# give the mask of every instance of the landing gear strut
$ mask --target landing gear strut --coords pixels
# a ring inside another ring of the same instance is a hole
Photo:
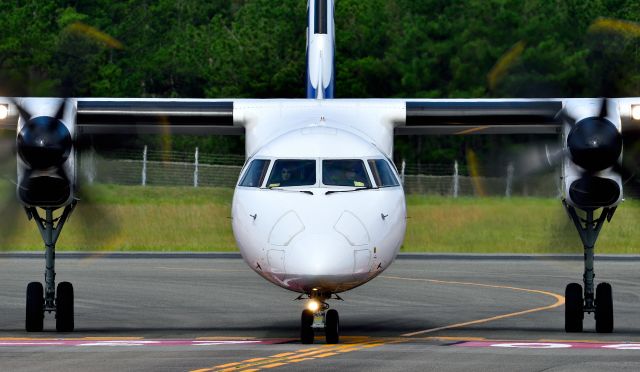
[[[53,217],[54,208],[44,208],[44,216],[41,216],[35,207],[25,208],[29,219],[34,219],[43,239],[45,246],[45,285],[39,282],[32,282],[27,286],[26,303],[26,316],[25,327],[27,332],[39,332],[43,330],[44,313],[56,312],[56,330],[60,332],[71,332],[74,328],[74,304],[73,286],[68,282],[62,282],[58,284],[56,297],[55,274],[55,246],[63,227],[76,205],[75,201],[65,207],[61,215],[57,219]]]
[[[584,270],[583,279],[584,289],[579,283],[571,283],[567,285],[565,292],[565,332],[582,332],[583,328],[584,313],[595,313],[596,331],[600,333],[611,333],[613,329],[613,306],[611,285],[607,283],[600,283],[596,288],[594,282],[595,277],[594,266],[594,248],[600,231],[605,221],[610,221],[614,214],[616,208],[603,208],[599,217],[594,218],[594,209],[584,210],[585,217],[579,216],[575,208],[563,201],[564,206],[577,229],[582,241],[584,249]]]
[[[315,331],[320,330],[324,330],[327,345],[328,344],[335,344],[339,343],[339,315],[336,309],[330,309],[326,301],[330,297],[324,297],[313,292],[309,297],[309,303],[315,303],[311,310],[308,308],[302,311],[301,320],[300,336],[302,344],[313,344]],[[337,300],[341,298],[336,295]]]

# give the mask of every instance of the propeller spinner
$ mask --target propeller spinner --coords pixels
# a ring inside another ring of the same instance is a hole
[[[18,196],[25,205],[41,207],[59,207],[70,203],[73,196],[72,183],[63,166],[70,156],[73,146],[72,136],[68,128],[62,121],[67,101],[63,100],[54,116],[32,114],[22,105],[14,101],[14,103],[18,109],[20,117],[25,123],[18,133],[16,142],[18,154],[24,165],[18,186]]]
[[[563,110],[563,118],[571,127],[567,139],[567,148],[572,162],[581,168],[580,177],[571,182],[568,189],[570,200],[576,205],[583,209],[593,209],[615,205],[620,198],[622,190],[616,177],[610,177],[602,173],[610,168],[616,173],[620,173],[618,169],[618,162],[622,152],[623,142],[622,135],[616,126],[607,117],[608,100],[603,98],[600,102],[600,108],[597,116],[586,117],[577,121],[571,117]]]

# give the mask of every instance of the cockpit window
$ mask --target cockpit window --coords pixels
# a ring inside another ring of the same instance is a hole
[[[399,183],[389,165],[386,160],[380,159],[369,159],[368,162],[370,168],[375,181],[378,187],[382,187],[399,186]]]
[[[316,185],[316,168],[315,170],[316,160],[288,160],[276,160],[267,184],[267,187],[282,187],[301,186]]]
[[[241,180],[239,184],[240,186],[251,187],[260,187],[266,175],[267,170],[269,166],[270,160],[257,159],[252,161],[244,175]]]
[[[367,174],[363,161],[358,159],[339,160],[322,160],[322,171],[323,185],[340,186],[363,187],[369,188],[371,187],[371,183]]]

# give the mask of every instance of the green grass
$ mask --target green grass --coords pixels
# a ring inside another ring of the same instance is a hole
[[[91,199],[80,202],[64,229],[58,242],[58,250],[161,251],[235,251],[236,249],[231,229],[230,216],[232,189],[212,188],[148,187],[101,185],[92,187],[86,193]],[[21,210],[9,233],[0,239],[0,245],[6,250],[40,250],[42,245],[35,224],[27,219]]]
[[[562,206],[560,200],[543,198],[449,198],[439,197],[409,196],[407,201],[409,217],[403,251],[412,252],[509,253],[582,253],[582,245],[577,232]],[[640,212],[640,201],[625,201],[618,209],[612,221],[603,227],[596,249],[600,253],[640,253],[640,228],[637,223]]]
[[[58,243],[58,250],[161,251],[235,251],[236,247],[231,230],[230,211],[233,189],[223,188],[154,187],[98,185],[87,191],[91,198],[81,202],[65,229]],[[453,198],[413,195],[408,197],[408,222],[406,238],[402,250],[406,252],[535,253],[580,253],[582,248],[578,235],[562,208],[559,200],[535,198]],[[604,226],[597,248],[598,253],[640,253],[640,228],[636,222],[640,214],[640,201],[626,201],[618,210],[611,223]],[[26,219],[23,210],[4,212],[5,223],[0,228],[0,246],[5,250],[41,250],[42,244],[34,223]]]

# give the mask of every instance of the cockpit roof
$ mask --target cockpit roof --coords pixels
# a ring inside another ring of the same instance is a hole
[[[372,144],[360,137],[345,130],[327,125],[317,125],[294,130],[286,133],[278,137],[264,146],[256,152],[256,156],[284,158],[358,158],[382,155],[381,151]]]

